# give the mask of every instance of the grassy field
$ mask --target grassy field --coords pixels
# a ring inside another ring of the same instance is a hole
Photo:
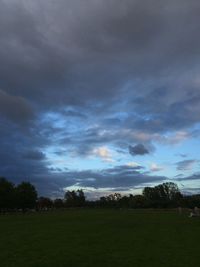
[[[60,267],[64,266],[73,267],[108,267],[112,266],[127,267],[131,266],[142,267],[153,267],[157,266],[162,267],[182,267],[199,266],[200,262],[200,218],[189,218],[185,215],[181,215],[171,212],[157,212],[122,210],[69,210],[69,211],[45,213],[41,214],[13,215],[0,215],[0,267]]]

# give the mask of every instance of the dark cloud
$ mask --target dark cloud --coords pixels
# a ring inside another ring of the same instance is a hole
[[[27,151],[23,156],[24,159],[33,160],[44,160],[46,157],[44,153],[40,151],[36,151],[37,150],[33,151]]]
[[[179,180],[182,181],[189,181],[196,180],[200,180],[200,173],[195,173],[189,176],[180,178]]]
[[[13,124],[9,121],[0,121],[4,127],[1,127],[0,136],[1,143],[0,158],[0,175],[7,177],[11,177],[17,179],[18,176],[23,180],[30,176],[38,174],[42,175],[47,172],[48,168],[47,169],[48,162],[44,160],[46,156],[42,152],[46,147],[49,143],[48,136],[44,135],[42,129],[35,129],[32,124],[32,128],[24,129],[19,128],[17,124]]]
[[[25,1],[9,0],[2,0],[0,11],[0,62],[0,146],[0,174],[15,177],[27,177],[32,169],[34,177],[42,177],[36,181],[44,189],[47,182],[45,176],[49,177],[50,168],[45,150],[51,147],[60,157],[63,153],[86,157],[96,146],[111,145],[122,154],[126,153],[129,144],[139,144],[128,148],[131,155],[148,155],[154,148],[154,142],[171,145],[186,139],[199,137],[199,131],[192,132],[194,127],[200,122],[200,82],[199,77],[200,63],[200,38],[199,31],[200,19],[199,15],[200,3],[195,0],[180,0],[160,2],[156,0],[145,1],[137,0],[108,0],[97,1],[89,0],[63,0],[55,1],[29,0]],[[193,162],[178,162],[176,167],[183,170]],[[110,185],[105,178],[92,173],[101,184]],[[67,184],[65,178],[61,178],[62,182],[55,186],[55,192]],[[56,184],[53,178],[48,178],[52,188]],[[74,184],[73,178],[69,184]]]
[[[34,118],[34,113],[32,108],[30,104],[23,97],[10,95],[5,92],[1,90],[0,91],[0,116],[4,118],[6,118],[16,123],[22,123],[27,122],[32,119]]]
[[[134,146],[129,146],[129,152],[132,156],[141,155],[149,154],[149,152],[147,148],[142,144],[138,144]]]
[[[71,117],[75,117],[86,118],[86,115],[78,111],[69,109],[70,110],[67,110],[62,113],[64,116]]]
[[[197,160],[191,159],[192,160],[187,160],[181,161],[176,163],[177,167],[177,170],[183,171],[184,170],[191,170],[193,168],[194,164],[198,162]]]
[[[143,167],[133,167],[121,165],[111,168],[99,170],[92,170],[72,171],[68,171],[60,175],[61,179],[57,178],[54,177],[55,184],[62,182],[62,187],[76,186],[80,188],[84,188],[103,189],[104,191],[109,190],[121,191],[125,190],[129,187],[134,188],[134,187],[143,186],[147,183],[154,183],[161,182],[167,179],[166,177],[162,176],[153,176],[143,173]],[[59,177],[59,173],[57,176]]]
[[[151,101],[158,103],[161,97],[168,99],[169,95],[163,92],[169,84],[171,78],[163,79],[162,71],[167,73],[174,80],[174,70],[179,65],[182,70],[183,62],[198,62],[199,40],[197,33],[199,18],[197,12],[199,5],[196,1],[178,1],[162,4],[155,0],[147,2],[126,0],[122,3],[113,1],[102,1],[98,3],[91,1],[79,1],[75,3],[71,1],[60,1],[55,4],[51,2],[45,3],[39,0],[35,1],[30,0],[26,3],[19,1],[2,1],[0,17],[2,42],[0,47],[1,61],[1,82],[5,89],[11,93],[17,93],[33,101],[41,102],[45,105],[83,105],[96,101],[100,102],[104,101],[103,106],[107,107],[117,96],[121,96],[122,89],[128,81],[131,85],[130,99],[135,95],[142,99],[140,92],[144,93],[144,97],[150,96],[150,92],[156,88],[151,84],[147,89],[137,82],[141,77],[146,77],[147,82],[149,78],[161,84],[162,91],[156,89],[150,100],[150,107],[157,107]],[[162,108],[167,108],[169,101]],[[168,70],[170,65],[172,73]],[[180,30],[184,28],[184,34]]]
[[[154,0],[147,3],[143,1],[134,1],[126,0],[123,4],[112,1],[102,1],[98,3],[91,1],[71,3],[72,1],[60,1],[56,4],[46,3],[38,0],[25,3],[15,1],[11,2],[3,1],[1,9],[1,29],[2,43],[0,48],[1,56],[1,83],[9,94],[19,94],[23,97],[43,105],[39,108],[57,107],[57,105],[86,105],[95,101],[101,105],[94,105],[96,113],[105,111],[109,112],[110,107],[117,104],[117,100],[130,101],[130,105],[140,113],[153,114],[152,118],[148,121],[142,119],[138,120],[129,119],[129,125],[140,127],[142,130],[161,131],[170,126],[174,128],[183,126],[186,122],[192,124],[194,119],[186,120],[187,112],[177,115],[173,122],[171,113],[176,114],[173,109],[179,110],[179,105],[183,105],[185,95],[195,91],[195,85],[182,89],[181,100],[177,104],[173,93],[174,69],[179,64],[189,56],[196,61],[198,53],[194,55],[194,49],[188,48],[193,44],[198,51],[199,47],[196,33],[199,18],[196,13],[198,5],[195,1],[169,3],[161,4]],[[130,85],[128,89],[128,98],[124,91],[127,81]],[[169,72],[167,79],[162,78],[162,71]],[[146,77],[144,84],[138,81],[141,77]],[[118,123],[118,119],[108,122],[113,125]],[[185,47],[184,56],[179,47]],[[173,73],[167,70],[169,65]],[[179,30],[185,28],[184,34]],[[188,79],[194,79],[189,74]],[[170,107],[173,112],[167,112]],[[181,14],[178,6],[181,5]],[[149,78],[151,82],[147,85]],[[63,10],[68,10],[66,14]],[[199,106],[197,102],[194,106]],[[190,116],[194,116],[193,111]]]
[[[59,168],[39,168],[39,164],[35,165],[35,161],[31,161],[26,167],[19,166],[17,161],[17,163],[12,170],[9,166],[9,171],[10,175],[7,177],[17,183],[23,180],[30,181],[36,186],[38,190],[40,195],[45,195],[59,197],[63,196],[64,192],[64,188],[77,187],[87,190],[87,188],[103,190],[105,193],[110,190],[117,191],[123,191],[128,190],[128,188],[142,187],[146,184],[153,183],[159,183],[165,181],[167,178],[163,176],[152,176],[147,174],[143,171],[143,167],[139,166],[133,167],[123,165],[105,169],[97,170],[64,170],[64,171]],[[37,168],[33,171],[27,170],[29,168]],[[17,173],[17,167],[19,168]]]

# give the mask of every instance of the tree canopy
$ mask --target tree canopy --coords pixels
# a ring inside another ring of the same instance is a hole
[[[72,206],[77,207],[84,206],[85,202],[85,196],[83,190],[76,190],[78,191],[72,190],[74,191],[67,191],[65,194],[65,201],[66,205],[70,207]]]
[[[0,210],[3,211],[13,209],[22,209],[22,210],[35,208],[37,199],[37,192],[35,188],[31,183],[27,182],[23,182],[16,186],[5,178],[1,177],[0,180]]]

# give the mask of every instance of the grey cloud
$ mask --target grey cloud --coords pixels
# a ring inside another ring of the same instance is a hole
[[[193,168],[194,164],[198,162],[197,160],[191,159],[192,160],[187,160],[181,161],[176,163],[177,166],[177,170],[181,170],[179,171],[186,170],[191,170]]]
[[[64,116],[71,117],[79,117],[84,119],[85,117],[86,119],[86,115],[78,111],[74,110],[67,110],[62,113]]]
[[[44,153],[40,151],[34,150],[32,151],[27,151],[23,156],[24,159],[33,160],[44,160],[46,157]]]
[[[19,96],[15,96],[8,94],[5,92],[1,90],[0,91],[0,116],[7,118],[11,120],[16,123],[21,123],[26,122],[34,118],[34,114],[33,110],[28,102],[23,98]]]
[[[46,184],[45,175],[49,174],[48,162],[41,160],[29,160],[23,158],[25,151],[44,151],[45,147],[56,146],[55,151],[61,151],[56,147],[61,147],[68,152],[76,150],[76,154],[86,156],[93,147],[105,144],[112,144],[119,151],[124,152],[130,144],[143,144],[144,147],[130,146],[130,154],[148,154],[153,141],[163,137],[166,133],[189,129],[199,123],[200,119],[199,61],[200,57],[199,13],[200,3],[195,0],[180,0],[160,2],[156,0],[145,1],[119,0],[100,1],[86,0],[62,0],[56,1],[29,0],[25,1],[9,0],[2,0],[0,12],[0,61],[0,114],[1,174],[20,177],[28,176],[31,170],[42,178],[37,181],[44,190]],[[45,119],[49,112],[58,114],[55,119]],[[62,176],[62,183],[55,187],[55,191],[62,187],[66,181]],[[95,173],[105,184],[110,185],[108,181]],[[57,183],[53,180],[52,178],[51,189]],[[69,185],[74,184],[74,179],[69,181]],[[18,127],[23,123],[27,127]]]
[[[43,135],[39,129],[35,130],[34,128],[26,130],[21,131],[16,124],[4,121],[0,121],[4,127],[1,127],[0,136],[1,143],[0,160],[0,175],[10,178],[10,177],[14,178],[21,177],[22,180],[33,175],[39,174],[43,174],[48,172],[48,167],[47,169],[48,161],[43,160],[45,155],[41,152],[46,148],[47,144],[49,144],[48,137]]]
[[[149,150],[142,144],[138,144],[134,146],[129,146],[129,152],[132,156],[141,155],[149,154]]]
[[[138,172],[137,171],[144,169],[144,167],[139,165],[137,166],[121,165],[120,166],[116,166],[111,168],[106,169],[106,173],[121,173],[123,174],[125,170],[127,175],[129,172],[131,175],[134,171]]]
[[[76,186],[83,187],[104,188],[115,188],[117,192],[119,187],[120,188],[135,187],[133,186],[143,185],[146,183],[160,182],[166,179],[166,177],[160,176],[153,176],[147,175],[142,173],[142,168],[138,168],[125,166],[117,166],[112,168],[100,170],[93,171],[89,170],[83,171],[69,171],[64,175],[70,179],[73,178]]]
[[[65,105],[85,106],[92,103],[97,107],[93,101],[101,104],[91,112],[107,112],[119,102],[128,101],[134,97],[134,104],[127,105],[127,112],[135,109],[139,113],[152,114],[152,118],[147,121],[143,119],[135,120],[131,117],[127,120],[128,128],[138,128],[149,131],[164,131],[170,128],[174,130],[194,123],[199,120],[197,112],[187,112],[177,113],[179,106],[186,106],[187,102],[176,103],[174,93],[174,75],[182,80],[182,75],[175,73],[179,62],[181,66],[187,52],[193,60],[197,60],[197,54],[193,55],[194,49],[185,49],[184,54],[180,51],[180,47],[186,47],[193,44],[199,49],[199,41],[196,34],[199,17],[196,12],[198,5],[197,1],[180,1],[169,2],[161,4],[154,0],[149,2],[125,0],[125,2],[105,1],[96,2],[90,1],[80,2],[60,1],[55,4],[29,0],[27,3],[14,1],[10,2],[3,1],[1,11],[1,34],[3,42],[0,48],[2,62],[1,71],[2,76],[0,80],[6,91],[19,94],[33,102],[37,102],[39,109],[54,107]],[[188,87],[180,89],[182,97],[194,93],[195,89],[190,86],[195,74],[188,76]],[[108,127],[108,123],[115,125],[119,123],[118,117],[116,120],[104,120],[104,127]],[[166,80],[159,72],[168,68],[169,63],[172,72],[168,72]],[[129,82],[128,95],[124,99],[124,88]],[[184,35],[180,35],[180,29],[185,28]],[[145,82],[136,82],[146,76]],[[147,62],[155,68],[149,68],[146,63]],[[187,34],[191,37],[189,43]],[[198,102],[192,105],[198,107]],[[181,6],[182,13],[178,12]],[[172,65],[174,58],[176,63]],[[189,18],[190,24],[186,23]],[[5,57],[5,48],[7,52]]]
[[[186,58],[186,51],[195,61],[197,54],[193,55],[195,49],[185,49],[194,44],[196,50],[199,49],[199,41],[196,34],[199,17],[196,12],[198,5],[197,1],[183,2],[178,1],[162,4],[154,0],[147,2],[126,0],[125,2],[105,1],[96,2],[90,1],[79,1],[75,3],[71,1],[60,1],[55,4],[51,2],[33,1],[29,0],[27,3],[14,1],[14,3],[3,1],[1,11],[1,36],[3,36],[3,44],[0,50],[2,54],[2,82],[9,91],[16,90],[32,100],[42,101],[53,104],[53,103],[82,104],[92,100],[108,102],[116,97],[116,91],[119,95],[122,88],[127,81],[144,76],[149,76],[150,69],[145,62],[154,66],[152,75],[157,77],[157,73],[166,68],[169,63],[172,67]],[[181,28],[185,28],[184,35],[179,36]],[[48,86],[48,92],[40,89]],[[184,12],[179,13],[179,4]],[[180,52],[180,43],[185,53]],[[190,18],[190,24],[186,23],[186,18]],[[5,48],[8,52],[5,58]],[[191,37],[189,42],[187,34]],[[46,94],[50,96],[47,101]],[[23,73],[24,79],[20,79]],[[133,89],[135,95],[137,90]],[[19,65],[16,67],[15,61]],[[173,64],[174,58],[177,58]]]
[[[182,182],[186,181],[184,182],[195,180],[200,180],[200,173],[193,173],[192,175],[180,177],[181,178],[177,178],[178,181],[184,181]]]
[[[200,192],[200,188],[193,188],[187,187],[181,190],[182,191],[184,195],[188,195],[199,194]]]
[[[70,188],[71,186],[75,186],[84,189],[90,188],[95,189],[101,189],[106,193],[107,190],[118,191],[124,191],[129,189],[127,188],[138,188],[138,186],[143,187],[147,184],[152,183],[159,183],[165,181],[167,178],[163,176],[153,176],[143,173],[143,168],[124,166],[123,165],[111,168],[99,170],[82,170],[78,171],[74,170],[61,171],[60,169],[54,168],[49,168],[48,170],[44,171],[38,169],[36,170],[40,172],[33,172],[23,176],[23,173],[18,174],[17,172],[7,177],[16,183],[20,182],[22,180],[30,181],[36,186],[38,190],[40,195],[45,195],[53,197],[63,197],[64,193],[64,189]],[[34,168],[34,165],[31,165],[31,168]]]

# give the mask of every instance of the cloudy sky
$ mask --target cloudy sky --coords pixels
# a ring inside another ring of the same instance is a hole
[[[83,188],[90,198],[111,192],[138,193],[144,186],[156,184],[171,180],[177,183],[184,192],[200,192],[200,161],[199,156],[200,138],[200,2],[196,0],[169,0],[165,1],[153,0],[41,0],[0,0],[0,176],[4,176],[16,183],[25,180],[35,184],[40,194],[53,197],[63,196],[63,191],[69,189]]]

